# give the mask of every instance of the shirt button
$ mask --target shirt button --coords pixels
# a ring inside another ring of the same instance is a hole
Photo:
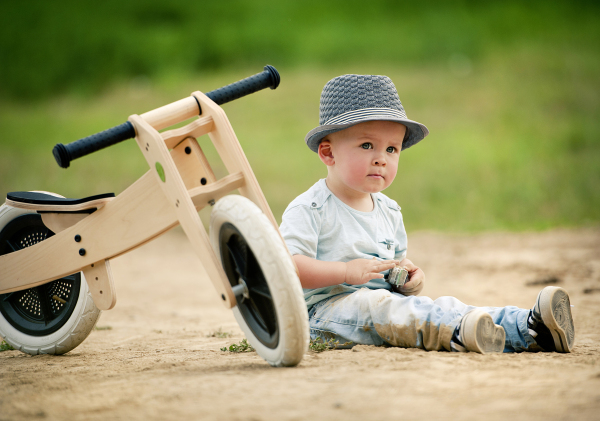
[[[314,207],[318,206],[317,205],[314,201],[311,206]]]

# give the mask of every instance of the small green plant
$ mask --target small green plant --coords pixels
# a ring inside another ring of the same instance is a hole
[[[101,331],[102,330],[112,330],[112,327],[110,326],[97,326],[93,329]]]
[[[310,340],[309,347],[311,351],[319,353],[328,350],[335,349],[340,347],[339,340],[331,339],[324,341],[320,338],[314,340]],[[351,344],[351,342],[347,342],[340,345],[345,347]]]
[[[249,352],[254,352],[255,350],[247,341],[245,338],[240,341],[239,345],[237,344],[233,344],[228,347],[224,347],[220,349],[221,351],[226,352],[240,353]]]
[[[319,353],[327,350],[334,349],[340,344],[338,340],[331,339],[324,341],[320,337],[314,340],[310,340],[309,349],[315,352]]]
[[[5,341],[3,339],[1,343],[0,341],[0,352],[11,350],[14,350],[14,348],[9,344]]]
[[[226,338],[233,336],[233,333],[231,332],[222,331],[222,330],[220,327],[218,330],[211,333],[206,336],[207,337]]]

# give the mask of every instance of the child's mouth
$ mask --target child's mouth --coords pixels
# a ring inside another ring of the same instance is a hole
[[[368,177],[379,179],[383,179],[384,177],[380,174],[369,174]]]

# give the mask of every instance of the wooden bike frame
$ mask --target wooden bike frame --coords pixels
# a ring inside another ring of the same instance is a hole
[[[277,224],[257,181],[224,111],[201,92],[194,92],[192,96],[138,116],[133,114],[129,119],[136,131],[136,140],[150,167],[149,171],[115,198],[87,204],[87,208],[98,207],[92,214],[73,213],[74,207],[53,205],[34,205],[6,200],[8,205],[18,208],[40,211],[44,222],[56,235],[34,245],[0,257],[0,295],[33,287],[83,271],[95,303],[102,311],[114,307],[116,296],[109,260],[138,247],[177,225],[181,225],[225,306],[229,309],[237,304],[231,286],[211,245],[206,231],[198,214],[199,210],[237,189],[256,204],[277,228]],[[196,139],[205,134],[209,136],[229,174],[220,180],[216,179]],[[182,128],[159,133],[160,130],[198,115],[201,109],[201,116]]]

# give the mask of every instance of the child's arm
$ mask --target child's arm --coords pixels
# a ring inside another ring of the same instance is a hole
[[[353,285],[363,284],[372,279],[385,277],[380,272],[390,269],[401,263],[396,260],[384,260],[386,261],[363,259],[357,259],[347,262],[330,262],[317,260],[303,255],[294,255],[293,258],[298,268],[302,287],[312,289],[325,287],[345,283]]]

